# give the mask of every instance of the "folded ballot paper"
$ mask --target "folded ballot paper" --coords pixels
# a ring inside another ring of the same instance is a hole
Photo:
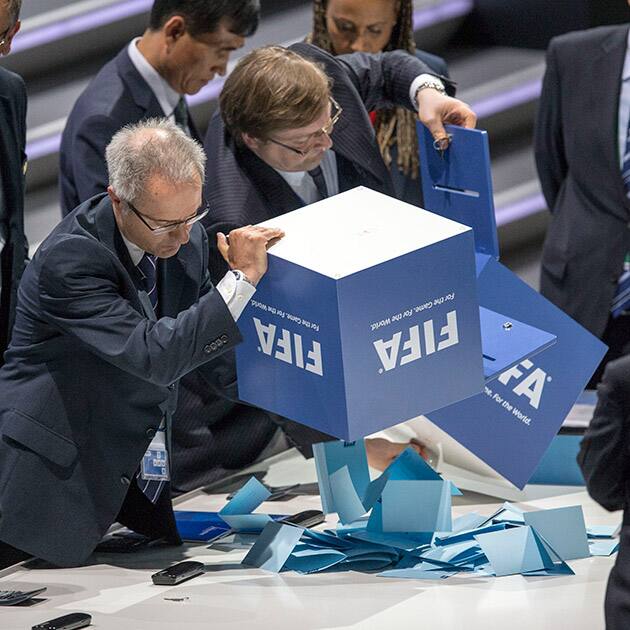
[[[586,528],[581,505],[545,510],[525,511],[507,502],[489,517],[472,512],[453,519],[451,512],[452,485],[440,477],[413,449],[407,449],[375,480],[370,481],[364,462],[365,450],[363,441],[353,443],[331,442],[315,445],[315,455],[319,484],[325,511],[338,513],[338,528],[322,531],[310,530],[276,522],[269,522],[242,562],[246,565],[276,572],[290,570],[305,574],[327,571],[353,570],[376,573],[383,577],[405,579],[444,579],[459,573],[486,577],[519,574],[531,576],[572,575],[573,571],[566,562],[595,555],[609,555],[617,550],[616,527]]]

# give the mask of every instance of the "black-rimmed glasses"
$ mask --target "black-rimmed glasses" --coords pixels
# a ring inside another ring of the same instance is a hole
[[[190,226],[203,218],[208,214],[210,209],[208,204],[204,199],[204,204],[199,208],[195,214],[184,220],[167,223],[157,226],[151,226],[146,219],[156,221],[156,220],[138,211],[131,202],[126,202],[129,208],[153,234],[163,234],[177,229],[183,226]]]
[[[272,138],[267,139],[272,143],[289,150],[303,157],[307,155],[313,147],[314,141],[324,135],[330,136],[336,123],[338,122],[343,110],[333,97],[329,97],[331,108],[331,116],[328,122],[319,130],[310,135],[310,136],[305,142],[305,148],[299,149],[283,143]]]

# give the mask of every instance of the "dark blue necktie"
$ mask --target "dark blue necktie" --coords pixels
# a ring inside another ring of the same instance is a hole
[[[146,292],[149,298],[154,311],[157,315],[158,298],[157,281],[156,257],[146,252],[137,266],[142,276],[142,287]],[[137,482],[140,489],[152,503],[156,502],[166,482],[167,481],[156,479],[144,479],[140,470],[137,475]]]
[[[182,96],[178,103],[173,112],[175,123],[188,135],[190,135],[189,124],[189,115],[187,105],[185,100]]]
[[[314,182],[318,192],[320,199],[326,199],[329,195],[324,175],[322,169],[320,165],[308,172],[312,178]]]

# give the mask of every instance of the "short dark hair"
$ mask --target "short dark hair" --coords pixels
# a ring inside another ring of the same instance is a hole
[[[260,10],[259,0],[155,0],[151,11],[149,26],[150,30],[157,31],[172,17],[178,15],[185,19],[189,33],[193,36],[216,31],[220,22],[225,19],[230,22],[229,30],[237,35],[248,37],[255,33],[258,26]]]
[[[13,25],[18,21],[22,3],[22,0],[7,0],[7,7],[10,19]]]

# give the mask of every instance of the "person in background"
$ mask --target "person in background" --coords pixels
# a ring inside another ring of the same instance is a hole
[[[384,51],[401,50],[414,54],[435,72],[446,79],[449,75],[446,62],[442,58],[416,48],[413,29],[413,0],[314,0],[313,31],[306,40],[334,55],[350,54],[354,52],[377,53]],[[417,118],[414,113],[403,107],[381,109],[370,113],[383,160],[390,170],[397,198],[422,207],[423,200],[419,166],[419,153],[416,129]]]
[[[608,345],[610,349],[591,379],[589,387],[595,387],[607,362],[630,352],[630,276],[630,212],[630,63],[629,24],[623,24],[572,32],[552,39],[547,51],[546,68],[535,128],[535,159],[543,193],[551,214],[543,249],[540,288],[543,295]]]
[[[64,216],[82,202],[106,189],[108,181],[104,157],[105,148],[115,133],[125,125],[161,115],[172,120],[194,139],[199,140],[199,135],[192,119],[184,96],[196,94],[217,75],[224,76],[231,53],[243,46],[246,38],[256,31],[259,19],[259,0],[154,0],[147,29],[142,36],[134,39],[100,70],[77,100],[67,120],[62,136],[60,151],[60,175],[59,180],[62,212]]]
[[[15,315],[18,285],[23,272],[28,255],[28,245],[24,230],[24,178],[27,164],[25,151],[27,95],[24,83],[20,76],[0,67],[0,367],[3,363],[3,356],[9,342]],[[21,6],[21,0],[0,0],[0,56],[9,54],[12,42],[20,27],[19,17]]]

